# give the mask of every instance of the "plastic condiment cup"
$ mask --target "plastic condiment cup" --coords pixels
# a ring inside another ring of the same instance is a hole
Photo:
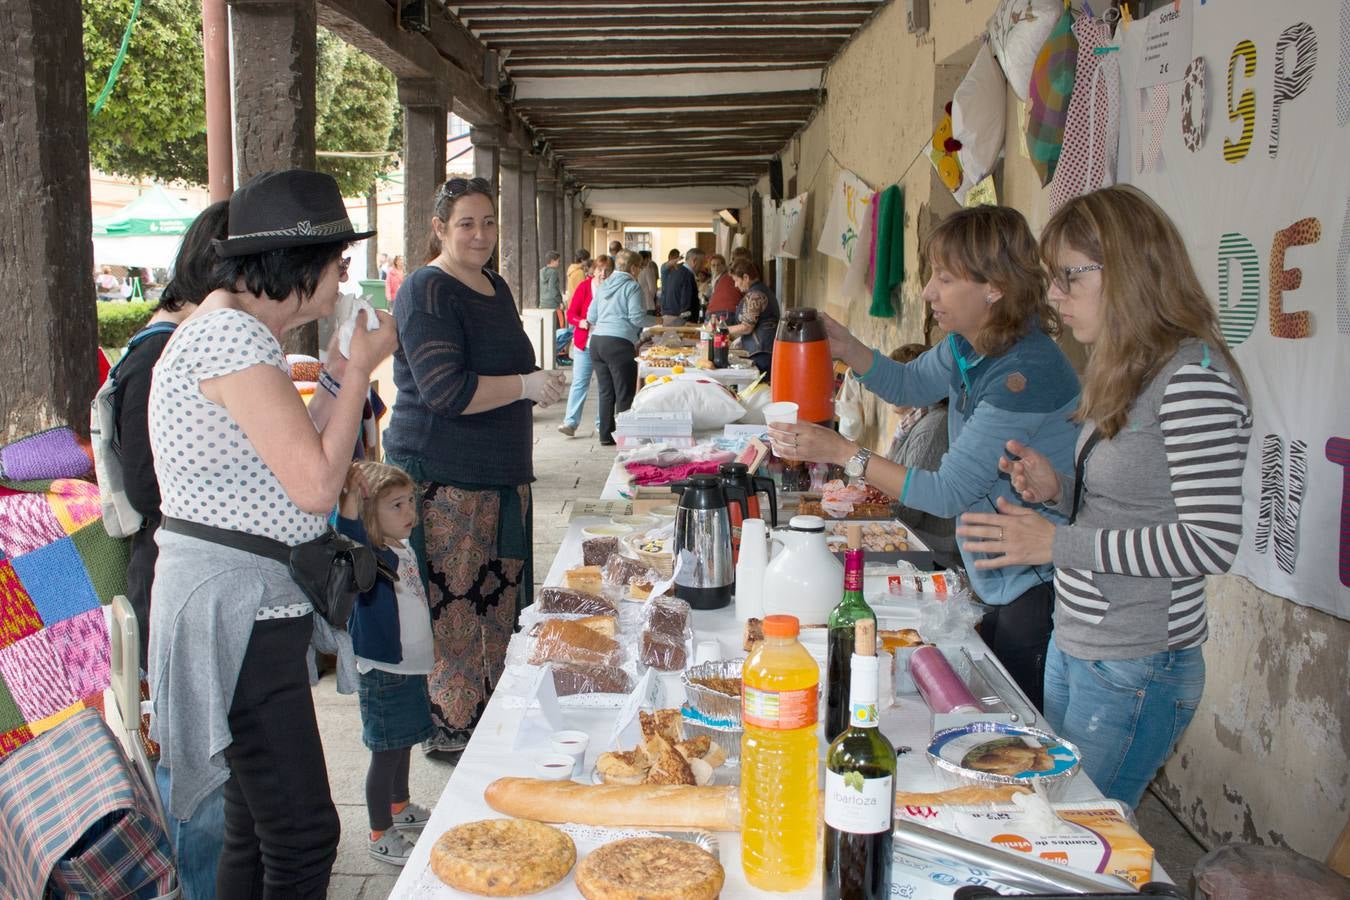
[[[795,402],[787,401],[777,401],[766,405],[763,409],[764,422],[771,427],[777,424],[795,424],[798,420],[799,405]]]
[[[586,732],[575,730],[566,730],[553,733],[550,737],[550,745],[555,754],[567,756],[572,764],[571,777],[580,777],[584,771],[584,761],[589,742],[589,736]]]
[[[572,757],[568,755],[559,753],[548,753],[539,755],[535,759],[535,772],[537,777],[544,780],[567,780],[573,777],[576,766]]]

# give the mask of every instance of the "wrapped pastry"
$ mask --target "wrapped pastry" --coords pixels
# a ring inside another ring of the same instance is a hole
[[[690,614],[690,607],[688,603],[675,597],[664,596],[650,600],[645,610],[644,630],[660,636],[667,641],[682,643],[693,634],[689,626]]]
[[[542,588],[538,597],[539,612],[543,614],[567,614],[591,616],[596,615],[615,615],[617,611],[613,603],[602,596],[571,589],[552,586]]]
[[[553,665],[552,669],[556,693],[561,697],[592,693],[619,694],[628,694],[634,689],[634,683],[632,677],[622,669],[610,666],[576,665]]]

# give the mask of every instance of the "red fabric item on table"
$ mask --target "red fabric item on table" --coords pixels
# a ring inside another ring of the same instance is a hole
[[[580,350],[586,350],[589,331],[578,328],[578,323],[587,317],[593,294],[592,290],[593,278],[585,278],[580,282],[570,298],[566,315],[567,323],[573,327],[573,345]]]
[[[720,461],[703,461],[682,464],[665,468],[654,465],[641,463],[625,463],[625,468],[632,477],[634,484],[645,486],[667,484],[700,474],[717,474],[720,465]]]
[[[742,296],[742,292],[737,289],[733,279],[730,274],[725,274],[717,282],[708,303],[708,314],[734,312]]]

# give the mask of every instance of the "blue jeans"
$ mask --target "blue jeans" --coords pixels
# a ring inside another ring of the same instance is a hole
[[[175,851],[183,900],[212,900],[216,895],[216,874],[224,836],[224,804],[223,785],[205,797],[187,821],[178,820],[167,812],[170,783],[170,771],[161,765],[155,772],[156,786],[165,812],[166,828]]]
[[[572,379],[564,423],[575,429],[579,424],[593,372],[593,366],[590,354],[587,350],[578,349],[575,345],[571,348],[572,364]]]
[[[1085,772],[1106,796],[1136,807],[1147,785],[1170,754],[1195,713],[1203,693],[1205,668],[1201,647],[1123,660],[1084,660],[1060,652],[1052,637],[1047,653],[1044,691],[1046,720],[1055,733],[1079,746]]]

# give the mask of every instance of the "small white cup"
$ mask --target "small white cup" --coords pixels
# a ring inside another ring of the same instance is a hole
[[[565,730],[552,733],[550,737],[551,748],[555,754],[567,756],[572,764],[571,777],[575,778],[583,776],[584,771],[584,761],[589,742],[589,736],[586,732],[575,730]]]
[[[795,424],[798,420],[799,407],[797,403],[790,401],[777,401],[766,405],[763,409],[764,422],[771,427],[776,424]]]
[[[700,641],[696,644],[695,651],[695,664],[701,664],[720,660],[722,656],[719,642],[715,639],[705,639]]]
[[[573,777],[575,766],[575,761],[571,756],[559,753],[548,753],[539,755],[535,759],[535,772],[537,777],[544,780],[567,780]]]

